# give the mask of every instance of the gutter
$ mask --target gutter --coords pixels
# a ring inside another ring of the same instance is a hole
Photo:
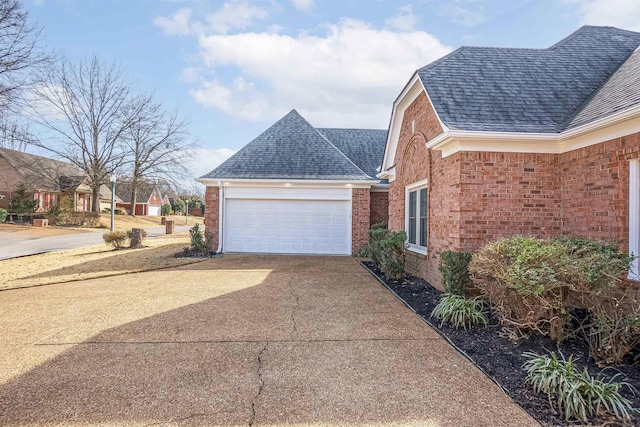
[[[223,186],[221,181],[218,181],[218,186],[220,190],[219,193],[219,240],[218,247],[215,254],[221,254],[223,245],[223,214],[224,210],[225,192],[225,187]]]

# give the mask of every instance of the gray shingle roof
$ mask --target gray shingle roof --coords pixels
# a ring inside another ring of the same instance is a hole
[[[592,96],[572,119],[568,124],[567,128],[571,128],[576,127],[640,104],[640,50],[634,52],[600,89],[595,92]]]
[[[547,49],[514,49],[475,47],[463,47],[440,59],[418,70],[418,74],[441,119],[450,129],[461,130],[556,133],[572,125],[572,119],[578,119],[581,109],[592,95],[604,85],[640,44],[640,34],[610,27],[585,26],[558,43]],[[612,97],[601,97],[590,106],[590,112],[580,117],[584,120],[590,120],[613,108],[602,104]],[[629,102],[637,102],[635,96],[630,98],[617,95],[615,99],[618,109],[627,107]],[[620,92],[618,83],[615,90],[609,92]],[[628,64],[634,69],[637,64]]]
[[[201,178],[218,179],[251,179],[332,180],[370,180],[374,179],[362,170],[322,134],[305,120],[295,109],[285,116],[248,144],[221,165]]]
[[[387,137],[387,130],[367,129],[318,128],[317,130],[321,133],[362,170],[370,176],[375,177],[381,164]]]
[[[155,189],[157,188],[156,184],[143,181],[138,183],[136,198],[136,203],[148,203]],[[116,182],[115,191],[116,189],[116,197],[120,198],[123,203],[131,203],[132,182],[123,180]]]
[[[40,156],[14,150],[4,148],[0,148],[0,157],[4,157],[18,172],[24,178],[25,184],[33,190],[46,191],[52,191],[56,192],[61,191],[73,190],[81,186],[85,180],[85,175],[72,164]]]

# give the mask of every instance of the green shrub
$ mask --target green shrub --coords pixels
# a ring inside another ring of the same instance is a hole
[[[596,416],[604,412],[611,414],[620,419],[629,419],[633,409],[629,400],[620,395],[619,391],[621,387],[630,385],[623,382],[615,382],[615,376],[608,381],[598,377],[594,377],[585,369],[581,371],[577,369],[571,355],[568,360],[558,358],[555,353],[551,351],[551,357],[530,352],[522,354],[530,360],[524,363],[523,368],[527,373],[526,381],[531,385],[536,392],[546,393],[550,403],[564,416],[565,420],[576,419],[585,423],[588,416]]]
[[[385,239],[380,241],[381,254],[380,267],[387,277],[394,278],[400,278],[404,272],[405,258],[405,242],[407,237],[405,231],[400,232],[389,232]]]
[[[8,214],[7,210],[0,208],[0,223],[4,223],[6,219]]]
[[[629,269],[631,258],[617,250],[614,245],[584,238],[566,237],[555,239],[542,239],[520,236],[508,237],[486,245],[473,255],[469,268],[476,287],[487,297],[503,324],[510,326],[519,334],[536,332],[550,335],[557,343],[561,343],[566,336],[571,314],[574,309],[586,309],[592,312],[600,305],[611,299],[621,274]]]
[[[161,214],[164,215],[170,215],[172,211],[172,208],[170,204],[166,203],[161,207]]]
[[[464,296],[466,290],[471,283],[471,277],[469,271],[469,264],[472,257],[472,253],[451,251],[445,251],[441,253],[439,268],[442,275],[443,285],[446,292],[451,294]]]
[[[114,231],[108,232],[103,234],[103,239],[107,245],[111,245],[116,249],[121,249],[125,247],[125,244],[128,238],[128,233],[130,232],[124,231]]]
[[[389,230],[385,228],[375,228],[369,230],[369,234],[370,242],[368,248],[369,254],[373,262],[379,269],[381,264],[382,255],[381,250],[382,252],[381,241],[383,240],[388,236]]]
[[[8,211],[17,214],[20,218],[26,214],[32,213],[38,208],[38,200],[34,200],[33,191],[28,190],[26,185],[24,183],[20,183],[15,190],[8,205]]]
[[[461,295],[449,294],[443,296],[438,304],[431,313],[431,316],[441,320],[441,326],[445,323],[449,324],[457,329],[462,326],[465,330],[479,324],[487,325],[488,321],[487,317],[483,312],[482,302],[478,298],[468,299]]]
[[[203,232],[200,228],[199,224],[195,224],[190,230],[191,249],[196,252],[205,253],[206,251],[205,237]]]

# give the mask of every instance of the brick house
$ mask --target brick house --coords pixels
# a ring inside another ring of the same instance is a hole
[[[137,189],[135,210],[134,215],[155,216],[160,216],[162,204],[164,199],[157,185],[149,182],[140,182]],[[132,182],[122,181],[116,184],[116,195],[120,201],[116,203],[117,207],[122,208],[130,212],[132,203],[131,197],[132,195]]]
[[[386,140],[386,130],[315,128],[294,109],[218,167],[197,180],[206,185],[205,202],[205,226],[207,231],[213,232],[218,251],[229,252],[348,255],[354,253],[368,243],[368,231],[372,223],[386,221],[388,209],[388,183],[374,176],[378,171]]]
[[[640,34],[609,27],[585,26],[548,49],[511,49],[464,47],[416,71],[395,102],[381,172],[376,176],[389,180],[389,228],[408,232],[407,270],[440,288],[439,255],[444,250],[474,251],[488,241],[517,234],[544,236],[573,234],[616,241],[632,254],[640,254],[640,49]],[[637,260],[629,278],[639,280]]]
[[[0,148],[0,208],[7,209],[13,194],[20,184],[24,184],[28,191],[33,193],[34,200],[38,201],[36,212],[45,212],[55,206],[65,208],[70,205],[77,211],[90,211],[92,191],[88,184],[88,180],[83,172],[79,170],[72,164],[10,149]]]

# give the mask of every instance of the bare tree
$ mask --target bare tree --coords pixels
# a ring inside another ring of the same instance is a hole
[[[23,122],[19,117],[9,114],[7,110],[0,112],[0,148],[6,148],[18,151],[26,151],[29,145],[35,143],[36,139],[26,123]]]
[[[37,69],[49,61],[49,56],[40,48],[41,38],[41,30],[29,22],[28,13],[23,10],[19,0],[0,0],[0,107],[4,108],[8,107],[12,108],[22,100],[22,89],[37,81],[38,76]]]
[[[128,167],[131,177],[131,215],[135,215],[135,208],[139,186],[143,181],[170,182],[183,178],[186,174],[187,170],[184,164],[194,143],[190,141],[186,122],[178,118],[177,114],[165,111],[159,103],[155,102],[150,95],[139,96],[132,106],[134,113],[134,119],[125,132],[125,143]]]
[[[51,152],[76,166],[88,176],[93,195],[91,208],[95,212],[99,212],[99,189],[111,174],[125,162],[125,153],[122,146],[124,135],[137,115],[136,107],[132,102],[132,88],[124,75],[116,65],[101,62],[95,56],[75,62],[60,58],[48,71],[42,82],[34,90],[33,114],[40,125],[51,134],[51,138],[41,139],[34,144]]]

